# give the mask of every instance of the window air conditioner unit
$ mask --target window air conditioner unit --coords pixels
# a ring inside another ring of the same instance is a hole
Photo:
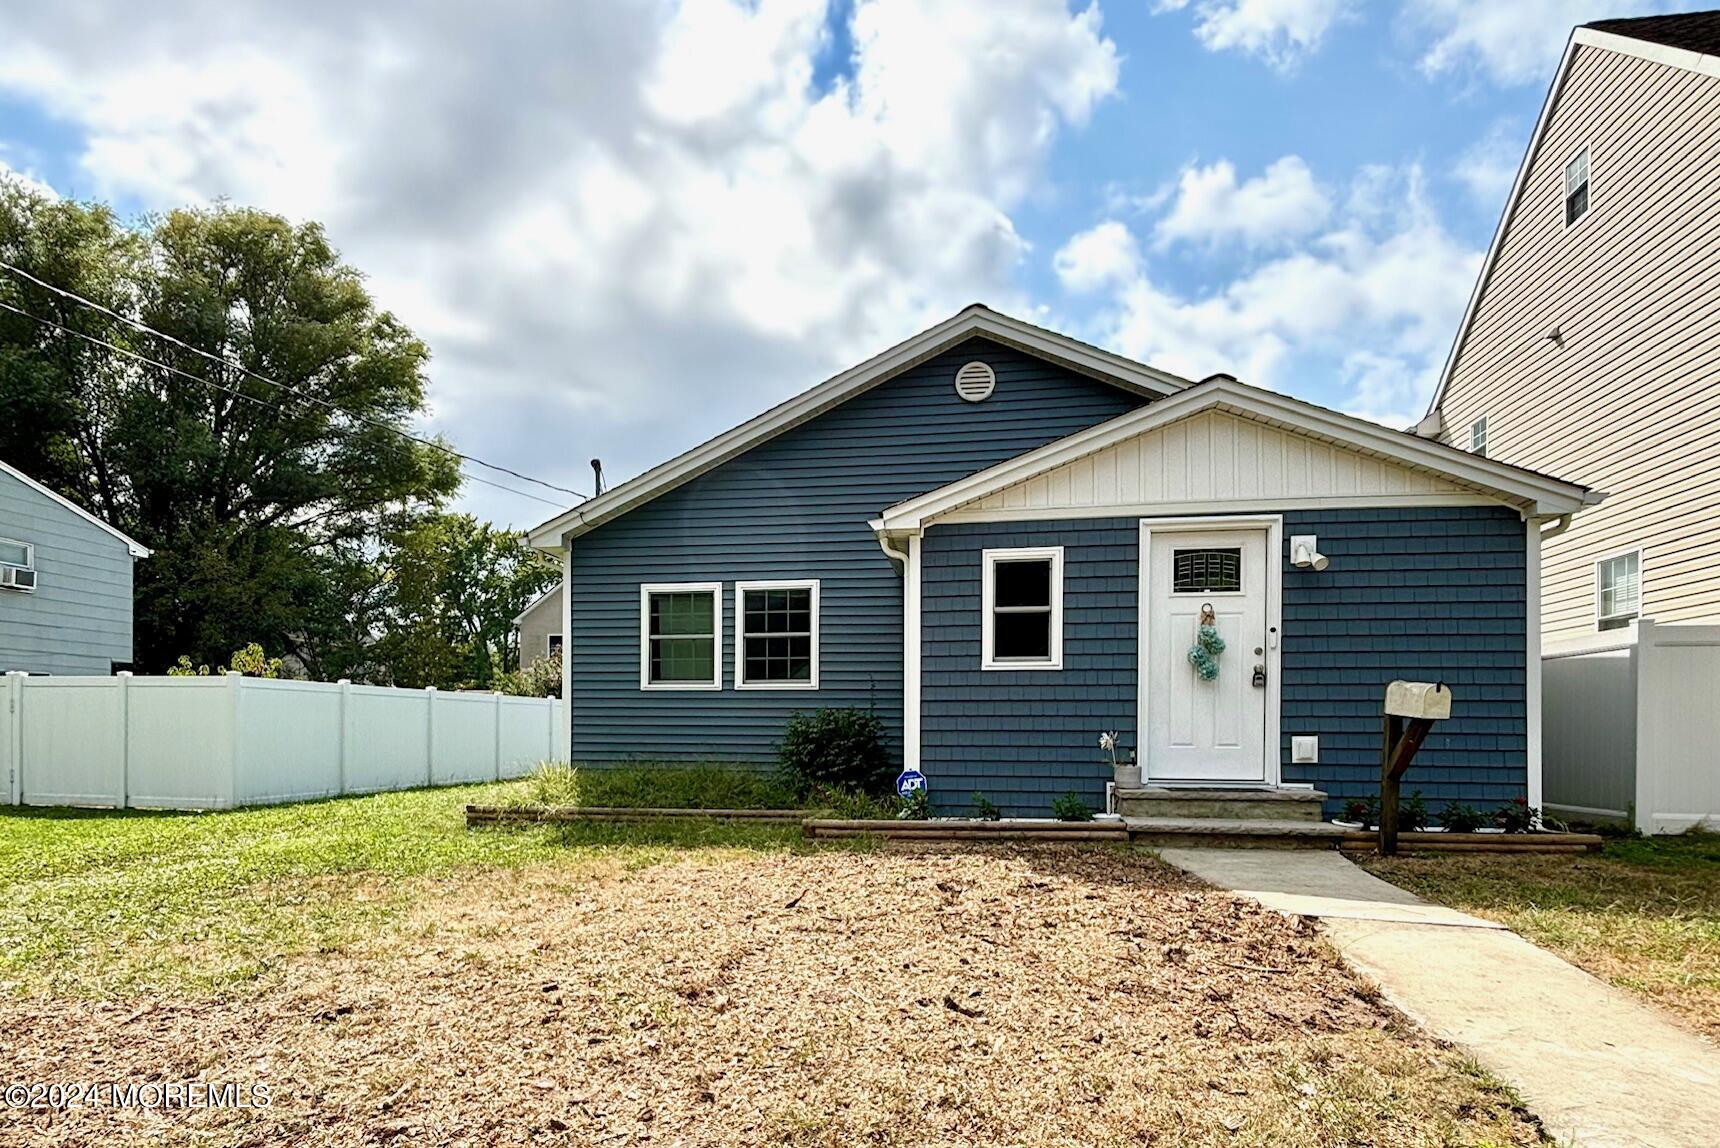
[[[25,591],[33,591],[37,584],[37,572],[32,569],[13,567],[0,567],[0,586]]]

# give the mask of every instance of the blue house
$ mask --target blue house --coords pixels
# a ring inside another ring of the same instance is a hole
[[[934,805],[963,809],[976,789],[1011,814],[1040,815],[1071,789],[1098,807],[1112,772],[1095,744],[1100,730],[1120,730],[1152,786],[1319,788],[1331,810],[1377,788],[1382,689],[1393,678],[1449,682],[1457,705],[1424,746],[1411,779],[1429,798],[1484,803],[1539,797],[1538,535],[1599,497],[1585,488],[1217,376],[1195,383],[977,305],[536,528],[532,544],[562,555],[571,759],[584,763],[718,761],[767,766],[789,715],[818,707],[869,706],[884,719],[895,759],[926,774]],[[1208,677],[1187,658],[1204,618],[1224,640]]]

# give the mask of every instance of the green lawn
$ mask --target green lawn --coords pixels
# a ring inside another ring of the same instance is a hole
[[[1572,856],[1416,855],[1364,861],[1375,874],[1441,903],[1499,921],[1602,978],[1677,1013],[1698,1030],[1720,1039],[1720,834],[1689,834],[1677,837],[1634,838],[1609,841],[1601,854]]]
[[[604,864],[647,865],[685,847],[706,845],[772,849],[798,848],[799,827],[720,824],[550,826],[468,831],[463,824],[464,804],[515,801],[532,783],[520,782],[424,790],[216,813],[2,809],[0,818],[0,990],[106,996],[180,989],[223,991],[270,978],[294,954],[342,949],[398,921],[427,882],[548,860],[574,868]]]

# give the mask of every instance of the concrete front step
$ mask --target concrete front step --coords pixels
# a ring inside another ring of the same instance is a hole
[[[1127,817],[1156,818],[1212,818],[1216,819],[1321,822],[1325,794],[1316,790],[1269,788],[1186,788],[1157,786],[1116,790],[1117,811]]]
[[[1338,849],[1347,831],[1342,827],[1325,822],[1291,819],[1173,817],[1124,817],[1131,842],[1150,845],[1190,847],[1297,848]]]

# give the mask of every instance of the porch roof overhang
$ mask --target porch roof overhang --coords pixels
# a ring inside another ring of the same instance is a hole
[[[936,520],[957,513],[971,504],[1059,467],[1210,410],[1263,423],[1415,471],[1437,476],[1478,497],[1516,507],[1526,518],[1559,517],[1599,503],[1604,495],[1587,487],[1482,456],[1220,376],[891,507],[869,523],[881,539],[913,537]],[[1048,507],[1045,517],[1056,517],[1056,507]]]

